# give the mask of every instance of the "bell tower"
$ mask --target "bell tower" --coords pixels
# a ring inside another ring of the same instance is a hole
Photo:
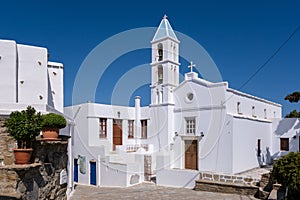
[[[178,86],[179,82],[179,65],[180,67],[179,58],[179,41],[176,36],[168,20],[166,14],[162,20],[156,32],[152,41],[152,64],[151,62],[152,70],[151,93],[151,105],[170,104],[174,104],[173,93],[173,89]]]

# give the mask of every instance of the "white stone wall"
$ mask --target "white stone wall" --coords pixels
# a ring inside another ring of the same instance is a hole
[[[260,121],[248,119],[233,117],[232,124],[233,122],[233,169],[232,173],[237,173],[251,169],[260,166],[260,164],[266,164],[267,156],[267,148],[271,151],[272,123],[265,121]],[[257,155],[257,141],[259,138],[261,141],[261,159]]]
[[[44,48],[25,45],[21,45],[17,44],[18,60],[18,102],[26,104],[48,104],[48,91],[47,60],[47,49]]]
[[[85,156],[86,158],[85,165],[87,173],[83,174],[78,171],[78,177],[79,183],[86,184],[90,184],[90,160],[94,160],[98,161],[98,157],[104,157],[105,153],[105,146],[90,146],[89,143],[90,138],[89,119],[87,118],[88,112],[88,104],[84,104],[65,108],[64,113],[74,120],[75,125],[73,134],[71,140],[73,152],[72,153],[72,159],[77,158],[81,156]],[[97,162],[96,164],[97,170],[97,185],[99,185],[100,179],[98,175],[100,175],[100,167],[99,169],[100,164]],[[73,173],[74,166],[70,166]]]
[[[154,145],[154,151],[159,151],[164,149],[166,150],[170,148],[170,143],[174,134],[173,127],[174,119],[173,106],[152,106],[154,107],[150,107],[150,114],[149,118],[150,120],[148,124],[148,137],[147,142]]]
[[[17,100],[17,76],[16,78],[17,70],[17,54],[16,43],[15,41],[5,40],[0,40],[0,71],[1,69],[0,78],[1,83],[0,86],[0,103],[10,103],[14,102],[14,104]]]
[[[159,170],[157,173],[157,185],[165,186],[170,187],[186,188],[193,189],[195,186],[195,180],[198,180],[199,178],[199,174],[200,172],[193,170],[189,170],[169,169],[162,169],[164,170]]]
[[[226,92],[226,104],[227,112],[231,114],[237,114],[249,117],[264,119],[281,118],[282,116],[282,112],[281,105],[250,95],[235,90],[229,89]],[[240,113],[238,113],[237,104],[239,101],[240,103]],[[253,108],[252,110],[253,105],[255,108],[255,113],[253,113]]]
[[[63,65],[60,63],[52,62],[48,62],[48,105],[52,106],[52,107],[61,112],[63,112],[64,102],[64,89],[63,84]]]
[[[123,146],[142,143],[140,139],[136,138],[132,139],[128,139],[128,120],[135,120],[135,108],[130,108],[122,106],[114,106],[90,103],[85,103],[79,105],[67,107],[63,110],[67,115],[74,119],[75,124],[73,138],[72,136],[73,154],[73,158],[79,158],[78,155],[86,157],[86,173],[84,174],[78,172],[78,177],[79,183],[88,184],[90,183],[89,161],[94,160],[99,161],[99,158],[103,159],[108,156],[107,164],[101,162],[97,162],[97,185],[116,186],[127,186],[131,185],[129,181],[137,177],[130,178],[134,175],[134,172],[141,172],[142,168],[141,164],[137,165],[129,164],[135,162],[135,157],[130,157],[122,151],[126,151],[126,148],[117,148],[116,152],[112,154],[113,134],[113,119],[122,119]],[[107,118],[107,138],[99,138],[99,118]],[[111,164],[114,162],[121,162],[124,164],[117,163]],[[139,182],[144,178],[140,176]],[[118,179],[112,178],[111,174]],[[116,173],[116,169],[119,173]]]
[[[173,136],[174,140],[173,151],[174,167],[183,169],[185,161],[184,154],[184,140],[190,137],[197,136],[193,139],[198,139],[198,170],[231,170],[230,161],[230,157],[225,161],[223,158],[223,153],[228,151],[219,150],[221,145],[226,146],[224,142],[229,145],[227,138],[223,138],[222,132],[226,115],[225,106],[222,105],[222,101],[225,97],[225,91],[226,83],[220,83],[214,84],[198,78],[195,73],[190,73],[186,75],[186,80],[174,91],[175,101],[174,131]],[[194,118],[196,122],[196,134],[187,134],[186,129],[186,118]],[[188,99],[188,94],[193,94],[193,100]],[[203,133],[204,137],[201,136]],[[174,133],[176,132],[178,136]]]
[[[13,111],[25,106],[25,108],[29,105],[35,106],[36,108],[49,106],[63,113],[63,65],[58,63],[52,63],[52,65],[59,66],[59,69],[48,69],[48,54],[46,48],[27,45],[16,44],[16,41],[0,40],[0,67],[1,71],[0,78],[0,103],[6,108],[0,111],[0,115],[6,115]],[[52,75],[54,71],[56,74],[56,78],[49,76],[50,72]],[[46,108],[38,111],[47,112]]]
[[[274,119],[272,125],[272,155],[273,159],[276,159],[291,152],[295,152],[300,151],[300,119],[298,118],[284,118],[282,119]],[[289,138],[289,151],[280,150],[280,138]]]

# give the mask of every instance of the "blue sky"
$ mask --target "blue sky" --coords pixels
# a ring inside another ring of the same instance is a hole
[[[154,27],[158,26],[165,12],[173,28],[189,36],[202,45],[214,60],[224,80],[228,81],[231,88],[239,89],[246,81],[274,52],[300,24],[300,1],[194,1],[188,0],[175,2],[170,0],[136,1],[52,1],[6,1],[1,1],[1,16],[0,39],[12,39],[20,43],[47,47],[50,54],[50,60],[64,63],[65,69],[65,105],[70,105],[72,101],[72,89],[76,74],[81,64],[90,51],[103,41],[112,36],[126,30],[143,27]],[[284,47],[247,85],[243,87],[241,91],[274,101],[283,105],[283,113],[285,114],[294,109],[299,108],[300,104],[292,104],[284,100],[285,95],[294,91],[300,90],[299,76],[300,72],[300,30]],[[130,52],[114,62],[107,72],[107,78],[100,81],[98,88],[104,83],[106,87],[98,90],[96,96],[96,102],[103,103],[109,103],[110,90],[120,76],[132,67],[141,64],[150,63],[150,50]],[[143,97],[142,101],[144,105],[149,103],[149,87],[142,87],[133,94],[139,94]],[[181,67],[185,70],[186,66],[184,60]],[[144,38],[150,42],[151,38]]]

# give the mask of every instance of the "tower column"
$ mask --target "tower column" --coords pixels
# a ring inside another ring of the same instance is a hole
[[[174,31],[171,26],[166,16],[164,16],[157,30],[151,43],[152,43],[152,81],[151,88],[152,92],[151,101],[151,105],[168,104],[174,104],[173,89],[178,86],[179,82],[179,65],[180,67],[179,58],[179,41],[176,36]]]

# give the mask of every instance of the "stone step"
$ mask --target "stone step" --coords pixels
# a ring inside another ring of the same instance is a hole
[[[257,186],[249,185],[238,184],[230,183],[224,183],[211,181],[205,180],[196,180],[196,184],[195,189],[197,191],[203,191],[216,192],[227,193],[245,195],[249,195],[254,196],[257,192],[259,188]]]

